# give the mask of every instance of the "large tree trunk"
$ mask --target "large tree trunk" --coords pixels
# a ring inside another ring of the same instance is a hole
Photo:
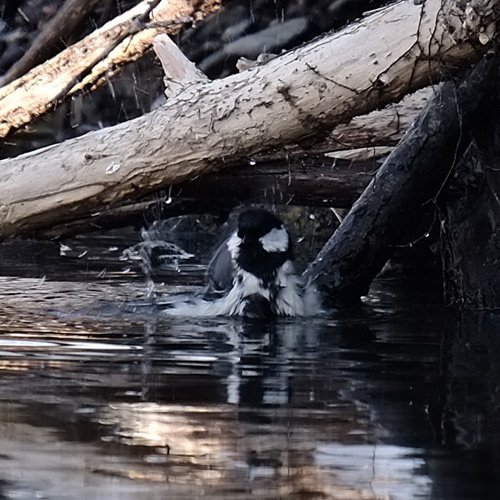
[[[6,237],[90,214],[127,198],[134,198],[226,165],[248,161],[254,153],[309,137],[322,136],[338,123],[393,101],[441,76],[444,70],[465,64],[478,57],[479,39],[488,46],[485,33],[469,29],[473,20],[476,30],[494,22],[500,1],[476,0],[473,19],[469,7],[463,10],[453,1],[428,0],[420,6],[411,1],[395,4],[374,14],[334,35],[325,37],[271,61],[265,65],[219,81],[191,86],[160,109],[137,119],[11,159],[0,161],[0,190],[3,194],[0,209],[0,237]]]
[[[500,249],[500,105],[498,87],[482,108],[483,112],[474,134],[475,138],[456,170],[450,190],[442,202],[441,222],[445,297],[448,302],[476,308],[500,308],[500,267],[499,263]],[[498,82],[498,72],[493,76]]]
[[[305,280],[316,284],[333,300],[356,300],[367,293],[372,280],[380,271],[396,247],[418,237],[412,233],[426,211],[435,210],[436,201],[451,173],[457,159],[468,143],[470,130],[476,123],[477,111],[486,92],[491,89],[491,76],[496,75],[498,60],[483,59],[458,87],[449,81],[443,84],[419,120],[408,132],[387,159],[331,238],[305,273]]]

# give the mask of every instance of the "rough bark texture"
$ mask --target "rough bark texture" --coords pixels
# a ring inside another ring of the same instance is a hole
[[[452,82],[444,83],[419,120],[406,135],[387,159],[374,178],[312,264],[305,272],[306,279],[317,284],[332,300],[357,300],[368,291],[371,281],[378,274],[396,246],[407,242],[405,237],[413,237],[410,232],[420,220],[424,212],[431,208],[447,180],[454,165],[468,139],[469,128],[474,122],[481,99],[490,84],[489,80],[494,73],[492,69],[498,62],[485,59],[478,64],[457,88]]]
[[[152,195],[151,199],[101,211],[92,217],[74,221],[42,231],[35,236],[52,238],[129,225],[143,225],[147,221],[187,214],[194,214],[224,210],[229,211],[239,204],[260,203],[350,208],[370,181],[379,165],[376,161],[355,162],[308,155],[307,157],[296,157],[292,156],[287,159],[269,160],[264,162],[227,169],[175,185],[161,194]]]
[[[129,11],[116,18],[43,64],[34,68],[25,75],[0,89],[0,137],[4,137],[55,107],[59,100],[68,98],[83,90],[103,83],[122,66],[141,57],[151,46],[155,36],[164,32],[176,34],[184,21],[196,13],[191,0],[162,0],[149,16],[150,2],[142,2]],[[207,0],[200,4],[212,3],[214,0]]]
[[[0,84],[5,85],[15,80],[37,65],[43,62],[54,54],[58,52],[57,48],[61,46],[64,42],[73,37],[74,32],[83,21],[95,8],[99,4],[100,0],[67,0],[61,9],[54,17],[44,28],[42,32],[38,35],[21,59],[12,66],[4,77],[0,79]]]
[[[500,111],[497,91],[493,102],[488,100],[482,109],[481,120],[475,131],[475,139],[457,169],[452,184],[452,188],[448,193],[442,204],[442,219],[441,223],[445,297],[448,302],[475,308],[500,308],[500,202],[500,122],[498,118]]]
[[[134,198],[210,171],[225,164],[243,163],[255,153],[310,137],[324,136],[332,127],[356,114],[362,114],[395,100],[441,76],[445,69],[465,64],[478,56],[480,32],[465,29],[470,16],[450,1],[429,0],[422,5],[405,2],[388,7],[333,35],[325,37],[273,60],[261,67],[211,83],[190,86],[160,109],[137,119],[11,159],[0,161],[0,190],[3,195],[0,207],[0,238],[78,218],[128,198]],[[477,1],[475,15],[480,21],[475,30],[495,22],[500,1]],[[367,47],[384,47],[380,53],[365,51]]]

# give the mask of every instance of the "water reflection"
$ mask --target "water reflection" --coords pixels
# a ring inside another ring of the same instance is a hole
[[[498,352],[495,315],[458,318],[427,296],[409,295],[384,284],[358,309],[333,311],[330,315],[314,319],[257,323],[220,319],[167,319],[158,307],[144,300],[144,284],[116,277],[82,282],[0,277],[0,294],[4,299],[0,315],[0,498],[197,498],[204,496],[211,498],[493,498],[498,490],[495,470],[498,445]],[[157,286],[157,293],[168,293],[173,290],[169,284]]]

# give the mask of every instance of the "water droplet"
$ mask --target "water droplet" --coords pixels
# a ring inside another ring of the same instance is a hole
[[[106,175],[110,175],[114,173],[120,169],[121,167],[122,166],[118,163],[111,163],[106,169],[105,171]]]

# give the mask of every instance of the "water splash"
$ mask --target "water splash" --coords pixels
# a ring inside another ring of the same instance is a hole
[[[160,235],[156,229],[148,229],[142,228],[141,233],[142,241],[132,246],[125,249],[122,253],[120,260],[125,261],[134,262],[138,264],[145,277],[146,283],[146,298],[152,301],[156,298],[155,284],[153,278],[156,269],[160,268],[174,270],[179,273],[179,265],[180,261],[190,259],[195,256],[185,251],[176,244],[160,239]]]

